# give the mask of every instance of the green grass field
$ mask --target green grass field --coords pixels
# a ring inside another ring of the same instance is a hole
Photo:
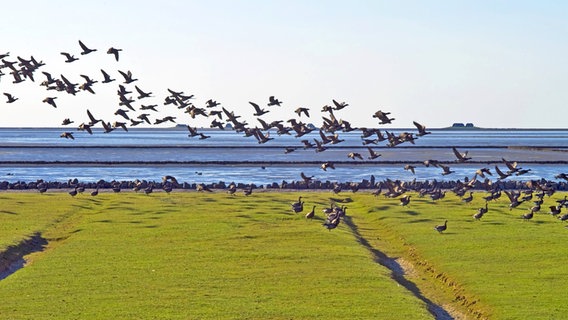
[[[472,204],[465,204],[451,194],[436,202],[413,195],[409,207],[400,207],[398,199],[375,197],[369,193],[291,192],[256,192],[248,198],[241,194],[183,192],[167,194],[103,193],[96,197],[81,194],[73,198],[64,192],[41,194],[32,193],[0,193],[0,251],[38,232],[49,242],[45,250],[27,255],[28,265],[0,282],[0,317],[8,319],[408,319],[433,319],[424,300],[440,305],[454,315],[495,319],[560,319],[568,312],[562,300],[568,289],[568,273],[564,242],[568,232],[564,223],[547,214],[547,206],[563,196],[559,194],[545,200],[542,210],[530,222],[519,219],[529,205],[509,211],[505,198],[489,204],[489,212],[478,222],[471,217],[484,202],[478,194]],[[330,198],[349,199],[346,221],[330,232],[322,226],[324,216],[321,210],[330,204]],[[390,270],[375,261],[377,250],[397,260],[404,267],[410,284],[418,286],[419,292],[412,292],[392,279]],[[294,214],[290,205],[300,195],[305,198],[304,213]],[[448,231],[439,235],[433,227],[448,219]],[[306,220],[303,215],[316,204],[316,219]]]

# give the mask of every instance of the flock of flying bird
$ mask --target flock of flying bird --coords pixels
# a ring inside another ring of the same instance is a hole
[[[157,125],[164,123],[177,124],[175,116],[157,116],[162,112],[163,106],[170,105],[183,110],[193,119],[197,117],[213,118],[209,127],[224,130],[229,128],[248,137],[254,137],[260,145],[274,139],[269,132],[274,132],[278,135],[293,135],[301,141],[301,147],[287,147],[284,152],[289,154],[299,148],[313,149],[317,152],[324,152],[329,146],[341,143],[340,132],[360,131],[362,142],[369,152],[367,159],[372,160],[382,156],[370,147],[384,141],[388,147],[395,147],[404,143],[414,144],[415,140],[430,133],[424,125],[414,121],[417,132],[403,132],[399,134],[376,128],[353,127],[350,122],[335,116],[340,111],[350,105],[333,99],[331,105],[324,105],[321,110],[323,123],[319,129],[304,123],[301,119],[310,117],[310,109],[303,107],[295,109],[298,118],[268,122],[259,117],[271,111],[270,108],[282,106],[283,102],[273,96],[269,97],[265,107],[251,101],[250,105],[258,122],[254,127],[213,99],[208,99],[202,107],[196,106],[192,100],[196,97],[169,88],[162,104],[144,103],[155,98],[152,93],[132,84],[139,80],[129,71],[116,70],[123,79],[122,83],[117,85],[117,106],[113,121],[106,121],[96,116],[87,108],[84,121],[74,121],[68,118],[63,119],[61,125],[68,126],[74,123],[80,123],[75,129],[92,135],[99,124],[105,134],[118,129],[128,131],[128,128],[142,124]],[[528,173],[531,169],[522,169],[517,163],[502,159],[507,171],[495,166],[494,171],[499,177],[494,184],[488,177],[493,174],[489,168],[478,169],[472,178],[453,191],[462,196],[465,202],[469,202],[473,194],[465,197],[467,191],[481,184],[491,193],[491,198],[485,201],[496,200],[502,191],[509,196],[512,208],[527,200],[528,194],[519,201],[520,195],[499,189],[499,182],[513,175],[522,175]],[[45,78],[39,85],[44,87],[49,92],[57,92],[74,96],[78,94],[95,94],[96,83],[107,85],[117,80],[101,68],[101,77],[100,81],[89,75],[80,74],[84,83],[74,83],[62,74],[58,78],[45,71],[41,72]],[[14,85],[26,81],[35,82],[36,71],[46,65],[42,60],[38,62],[32,55],[28,60],[17,55],[17,60],[10,61],[10,53],[0,54],[0,79],[12,75]],[[384,182],[389,191],[384,195],[390,197],[400,197],[401,205],[406,207],[410,202],[410,196],[402,194],[413,189],[407,184],[388,180]],[[324,225],[329,229],[334,229],[345,214],[346,207],[332,206],[323,210],[328,217]],[[389,113],[378,109],[371,117],[378,119],[378,125],[390,124],[394,120]],[[435,160],[425,160],[424,166],[440,167],[443,176],[455,172],[447,165]],[[421,196],[429,195],[435,200],[442,198],[445,193],[438,189],[432,190],[417,190]],[[194,127],[187,125],[188,137],[203,139],[211,138]],[[538,195],[550,193],[553,188],[542,184],[534,183],[535,187],[528,189]],[[456,158],[456,163],[465,163],[471,159],[467,151],[463,153],[454,148],[452,150]],[[86,56],[98,51],[79,41],[80,55]],[[118,62],[122,49],[110,47],[106,52]],[[528,214],[523,215],[523,219],[531,219],[534,213],[540,211],[540,203],[535,202]],[[54,108],[58,107],[56,102],[57,96],[49,95],[42,100]],[[65,63],[72,63],[78,60],[72,53],[60,52],[65,58]],[[550,211],[556,216],[567,205],[565,200]],[[300,212],[304,209],[301,198],[292,205],[294,212]],[[168,177],[163,184],[169,188],[178,185],[174,177]],[[19,98],[5,91],[6,103],[16,103]],[[349,152],[347,157],[354,160],[364,160],[364,156],[356,152]],[[61,133],[60,137],[75,140],[74,131],[69,130]],[[487,205],[474,215],[474,219],[481,219],[488,209]],[[321,170],[335,169],[334,163],[329,161],[321,165]],[[319,138],[305,139],[305,135],[314,131],[319,134]],[[447,220],[444,224],[434,227],[439,233],[447,229]],[[301,176],[307,187],[313,177],[307,177],[302,172]],[[403,168],[414,174],[416,166],[408,164]],[[145,193],[151,193],[154,186],[146,186]],[[310,218],[314,215],[315,206],[305,217]],[[77,184],[70,194],[75,195],[79,192]],[[248,196],[253,192],[251,188],[244,191]],[[568,215],[562,215],[560,220],[568,220]],[[210,191],[202,185],[199,191]],[[228,192],[235,193],[234,185]],[[568,177],[557,176],[568,181]],[[486,179],[482,183],[478,178]],[[135,98],[131,95],[136,90]]]

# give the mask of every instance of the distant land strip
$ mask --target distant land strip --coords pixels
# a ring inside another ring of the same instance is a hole
[[[35,145],[1,144],[0,149],[11,149],[15,148],[30,149],[41,149],[45,148],[56,149],[119,149],[158,149],[169,148],[192,149],[275,149],[289,148],[304,149],[302,145],[250,145],[252,146],[238,145],[235,146],[231,145],[71,145],[41,144]],[[374,149],[448,149],[453,147],[461,149],[509,149],[555,151],[568,151],[568,147],[558,146],[533,146],[477,145],[472,146],[462,145],[426,146],[400,146],[392,147],[380,145],[367,144],[369,145],[325,145],[329,149],[342,149],[365,148],[370,147]],[[306,148],[307,151],[314,148]]]
[[[283,165],[321,165],[323,161],[0,161],[0,166],[6,167],[7,166],[168,166],[191,165],[224,165],[245,166],[256,165],[260,166]],[[332,161],[335,165],[363,166],[398,165],[413,164],[424,165],[424,161],[355,161]],[[490,160],[488,161],[469,161],[461,163],[454,161],[437,161],[437,163],[445,164],[454,166],[475,165],[504,164],[501,160]],[[564,165],[568,164],[568,160],[552,161],[528,160],[518,160],[524,164],[535,164]]]

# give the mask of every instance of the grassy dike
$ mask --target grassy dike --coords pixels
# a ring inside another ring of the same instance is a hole
[[[334,194],[327,192],[255,192],[251,196],[188,192],[167,194],[103,193],[94,198],[85,194],[72,198],[66,193],[0,193],[0,248],[5,248],[38,231],[48,242],[46,250],[27,255],[28,265],[0,282],[0,315],[13,319],[103,319],[107,318],[172,319],[391,319],[432,319],[428,304],[439,305],[453,317],[504,319],[559,319],[568,311],[562,299],[568,291],[568,273],[565,243],[568,232],[564,223],[547,214],[549,206],[565,196],[558,194],[546,199],[540,212],[529,222],[519,218],[532,204],[509,210],[505,198],[489,203],[489,212],[478,222],[471,217],[484,203],[479,193],[469,205],[450,194],[436,202],[413,194],[410,206],[402,207],[397,199],[389,199],[363,192]],[[330,205],[330,198],[347,201],[347,219],[336,229],[329,231],[322,227],[322,208]],[[316,220],[306,220],[302,214],[293,214],[290,206],[301,194],[305,201],[304,214],[316,204]],[[448,219],[448,230],[440,235],[432,228]]]

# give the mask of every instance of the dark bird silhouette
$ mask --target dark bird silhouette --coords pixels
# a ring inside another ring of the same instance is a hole
[[[335,169],[335,167],[333,163],[331,162],[326,162],[322,164],[321,167],[324,171],[327,171],[328,167],[330,169]]]
[[[273,96],[271,96],[270,95],[269,100],[268,106],[272,106],[274,105],[281,106],[282,101],[280,101]]]
[[[467,157],[468,153],[468,151],[464,152],[466,153],[461,153],[454,147],[452,147],[453,152],[457,159],[457,161],[461,163],[466,162],[466,161],[471,159],[471,157]]]
[[[305,217],[306,219],[310,219],[314,218],[315,214],[315,210],[316,206],[314,205],[311,211],[306,214]]]
[[[400,198],[400,205],[402,206],[406,206],[410,203],[411,197],[410,195],[406,195]]]
[[[481,219],[482,218],[484,214],[488,212],[488,205],[486,201],[485,207],[483,207],[479,208],[477,213],[473,215],[473,218],[477,220]]]
[[[69,118],[65,118],[62,122],[61,126],[62,124],[63,126],[68,125],[74,122],[75,121],[71,121]]]
[[[97,196],[99,192],[99,187],[98,184],[95,190],[91,192],[91,196]]]
[[[138,99],[142,99],[144,98],[151,97],[152,92],[145,92],[141,90],[138,86],[135,86],[135,88],[139,94]]]
[[[113,54],[117,62],[118,60],[119,62],[119,52],[123,50],[121,49],[119,49],[112,47],[107,50],[107,54]]]
[[[522,215],[521,214],[521,218],[526,221],[527,220],[529,220],[533,218],[534,217],[534,213],[532,210],[527,213]]]
[[[371,155],[367,158],[370,160],[376,159],[377,158],[381,156],[381,154],[376,153],[371,147],[367,147],[368,150],[370,154]]]
[[[103,121],[100,119],[96,119],[88,109],[87,110],[87,114],[89,118],[89,125],[92,126],[93,126],[99,122]]]
[[[308,108],[300,107],[295,110],[295,113],[297,113],[299,117],[300,117],[302,113],[306,115],[306,117],[310,117],[309,113],[309,109]]]
[[[104,81],[103,79],[102,83],[109,83],[116,80],[117,79],[113,79],[108,75],[110,74],[106,73],[103,69],[101,69],[102,75],[103,73]]]
[[[380,110],[376,112],[375,112],[373,116],[371,117],[377,118],[380,120],[379,124],[388,124],[393,123],[391,122],[396,119],[393,118],[389,118],[388,115],[391,113],[389,112],[384,112]]]
[[[126,113],[130,111],[128,110],[119,109],[115,111],[114,115],[119,115],[126,119],[126,120],[130,120],[130,118]]]
[[[55,102],[55,99],[58,97],[46,97],[46,98],[42,100],[42,102],[47,103],[54,107],[55,108],[57,108],[57,106]]]
[[[463,197],[461,201],[465,203],[470,203],[473,199],[473,192],[470,192],[468,197]],[[487,204],[486,205],[487,207]]]
[[[417,135],[418,137],[423,136],[429,134],[431,134],[431,132],[427,131],[425,126],[415,121],[413,121],[413,123],[419,131]]]
[[[250,104],[254,107],[255,111],[254,116],[261,116],[269,111],[262,109],[256,103],[252,102],[249,101],[249,105]]]
[[[415,166],[413,166],[408,164],[404,166],[404,170],[406,170],[412,172],[412,174],[415,174]]]
[[[82,50],[81,55],[85,55],[90,53],[93,52],[97,51],[97,49],[91,49],[86,46],[81,40],[78,40],[79,44]]]
[[[7,103],[12,103],[19,99],[19,98],[14,97],[14,96],[9,93],[3,93],[7,98]]]
[[[447,230],[447,220],[444,221],[446,222],[442,225],[437,225],[433,228],[440,233],[443,233],[443,231]]]
[[[448,175],[455,172],[456,171],[451,170],[450,167],[445,165],[439,164],[439,167],[443,169],[442,175]]]
[[[314,177],[315,176],[309,176],[309,177],[307,176],[302,172],[300,173],[301,177],[305,183],[306,185],[310,183]]]
[[[74,57],[74,56],[70,54],[65,52],[61,52],[60,54],[65,56],[66,58],[65,62],[68,63],[74,62],[75,61],[80,59]]]
[[[357,158],[358,159],[363,160],[363,158],[360,153],[354,152],[352,152],[348,154],[348,158],[350,158],[354,160]]]
[[[125,80],[124,82],[125,84],[129,84],[133,82],[138,80],[139,79],[134,79],[132,74],[130,70],[126,72],[124,72],[120,70],[117,71],[123,76]]]
[[[336,110],[340,110],[350,105],[345,102],[339,102],[335,100],[332,100],[335,107],[335,108],[332,109]]]
[[[64,132],[59,136],[62,138],[70,139],[74,140],[75,139],[71,132]]]

